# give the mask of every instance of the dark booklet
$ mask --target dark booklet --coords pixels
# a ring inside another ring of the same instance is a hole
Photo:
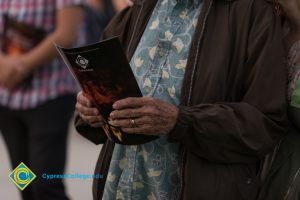
[[[88,97],[98,109],[105,119],[105,122],[103,128],[109,139],[117,143],[130,145],[146,143],[157,138],[157,136],[153,136],[138,134],[127,134],[117,127],[113,125],[109,117],[109,116],[112,111],[112,106],[115,101],[128,97],[141,97],[142,95],[130,66],[124,53],[118,38],[116,37],[93,44],[77,48],[72,48],[68,49],[57,46],[56,47],[64,61],[85,93]]]
[[[4,22],[4,26],[3,33],[1,39],[1,49],[4,54],[13,55],[19,55],[27,52],[37,45],[40,42],[44,39],[46,33],[43,29],[36,27],[26,23],[20,22],[6,15],[3,16]]]

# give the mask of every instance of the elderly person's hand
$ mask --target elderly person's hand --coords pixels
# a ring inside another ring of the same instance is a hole
[[[134,97],[130,97],[116,102],[113,105],[114,111],[110,113],[110,117],[113,121],[113,124],[120,127],[124,132],[131,133],[139,134],[158,135],[167,134],[172,130],[176,123],[179,111],[179,110],[175,105],[150,97],[142,97],[138,98]]]
[[[90,125],[92,127],[96,127],[94,128],[101,127],[103,124],[103,118],[96,107],[94,107],[92,103],[85,95],[82,91],[77,94],[77,98],[76,109],[79,115],[82,119],[84,121]]]

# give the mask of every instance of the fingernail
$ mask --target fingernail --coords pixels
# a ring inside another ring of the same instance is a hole
[[[116,109],[117,107],[117,103],[114,103],[112,107],[114,108],[112,109]]]

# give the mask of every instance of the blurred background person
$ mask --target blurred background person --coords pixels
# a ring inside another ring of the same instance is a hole
[[[119,12],[123,9],[132,4],[133,3],[129,0],[89,0],[87,5],[85,7],[85,23],[83,27],[85,34],[85,43],[89,44],[91,43],[98,42],[104,29],[109,22],[112,17],[118,12]]]
[[[70,47],[78,40],[77,36],[78,30],[82,22],[84,11],[82,6],[85,0],[26,0],[21,1],[17,0],[0,0],[0,8],[1,12],[16,21],[43,31],[45,35],[38,44],[29,49],[25,52],[12,55],[4,51],[0,52],[0,129],[7,147],[13,169],[23,162],[38,176],[22,193],[23,200],[67,200],[64,185],[61,179],[50,181],[41,180],[42,173],[58,174],[62,174],[65,168],[66,152],[66,141],[69,122],[73,113],[75,102],[75,94],[78,89],[71,75],[60,59],[57,59],[58,55],[53,45],[54,42],[65,47]],[[4,36],[4,18],[1,14],[0,19],[0,35]]]
[[[282,15],[286,20],[287,32],[284,39],[288,53],[287,61],[288,75],[288,99],[289,103],[288,114],[291,124],[290,128],[286,136],[275,150],[273,155],[267,164],[272,163],[271,169],[269,170],[263,183],[259,198],[259,200],[300,200],[300,0],[279,0],[276,7],[277,13]]]

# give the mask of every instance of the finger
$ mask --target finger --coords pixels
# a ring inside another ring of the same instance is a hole
[[[85,105],[81,105],[83,104],[77,102],[75,106],[76,109],[80,114],[88,116],[96,116],[100,114],[97,108],[93,107],[86,107]]]
[[[87,107],[91,107],[92,106],[92,102],[85,96],[84,97],[84,93],[82,91],[78,93],[77,96],[77,102],[78,102],[83,105]]]
[[[137,128],[122,128],[121,130],[127,133],[132,134],[146,134],[145,131],[145,129],[141,127]]]
[[[113,105],[113,108],[116,110],[128,108],[133,108],[140,107],[149,103],[154,100],[153,99],[152,97],[130,97],[120,100],[116,101]]]
[[[87,116],[80,114],[79,114],[82,119],[82,120],[91,125],[91,124],[102,123],[103,123],[103,118],[100,116]]]
[[[144,116],[144,117],[135,118],[119,119],[113,121],[113,124],[116,126],[123,128],[142,128],[148,126],[153,128],[153,125],[151,125],[151,120],[148,116]]]
[[[138,118],[130,119],[132,118],[120,119],[114,120],[113,123],[114,125],[122,128],[138,128],[138,127],[140,128],[146,125],[147,123],[147,118],[145,117],[140,117],[142,118]]]
[[[153,132],[151,127],[138,127],[136,128],[122,128],[121,130],[129,134],[136,134],[151,135],[161,135],[154,131]]]
[[[115,110],[110,113],[110,117],[113,121],[115,119],[126,118],[135,118],[142,117],[144,115],[150,114],[151,110],[151,108],[144,107],[140,107],[140,108],[127,109],[119,110]]]

